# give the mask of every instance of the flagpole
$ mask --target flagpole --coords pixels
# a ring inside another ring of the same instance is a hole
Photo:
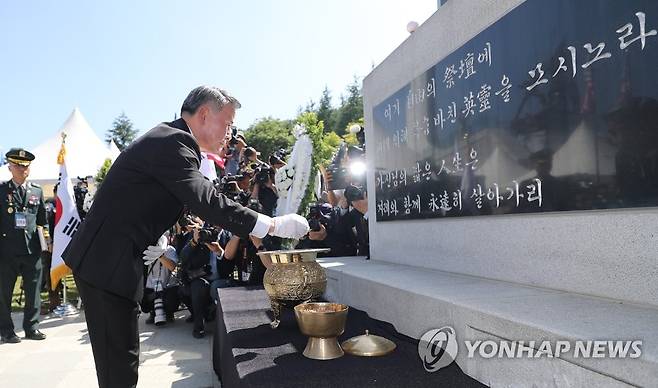
[[[78,309],[72,305],[67,301],[67,287],[66,276],[61,277],[63,297],[60,305],[53,310],[55,315],[61,317],[75,315],[79,313]],[[59,155],[58,156],[58,164],[62,164],[64,160],[65,148],[65,143],[66,133],[63,131],[61,135],[62,139],[62,143]]]
[[[60,317],[66,316],[75,315],[79,313],[78,309],[71,304],[67,302],[67,291],[66,278],[62,278],[63,292],[63,296],[62,301],[60,305],[53,310],[54,314]]]

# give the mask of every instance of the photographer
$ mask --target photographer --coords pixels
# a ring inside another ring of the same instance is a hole
[[[220,234],[219,243],[225,251],[219,261],[219,268],[220,278],[227,279],[230,285],[237,280],[240,284],[261,285],[266,267],[269,263],[265,263],[262,258],[257,255],[259,251],[280,249],[281,239],[271,236],[261,239],[250,235],[248,239],[237,237],[224,229]],[[218,188],[223,194],[244,206],[258,212],[267,213],[262,204],[247,191],[240,190],[237,183],[238,176],[224,176],[220,182]],[[233,273],[236,269],[239,275],[238,279],[234,279]],[[262,170],[255,177],[266,175]]]
[[[238,257],[240,245],[240,237],[232,234],[226,230],[222,230],[219,235],[218,242],[223,249],[223,253],[218,260],[218,272],[220,279],[224,280],[227,287],[237,285],[234,276],[237,266],[237,262],[236,257]],[[218,297],[216,289],[211,289],[211,295],[214,300],[218,300]]]
[[[77,177],[78,181],[74,188],[74,196],[76,207],[81,221],[85,219],[88,209],[89,208],[85,206],[85,202],[91,200],[88,198],[90,195],[88,188],[88,182],[87,177]]]
[[[349,206],[349,210],[345,218],[348,226],[353,232],[356,239],[357,249],[356,255],[369,257],[369,240],[368,217],[368,205],[367,194],[363,188],[354,185],[350,185],[345,190],[345,199]]]
[[[337,207],[333,207],[329,204],[321,204],[317,203],[311,205],[309,209],[308,219],[310,228],[307,239],[302,240],[296,247],[300,249],[313,248],[331,248],[330,252],[320,255],[327,257],[355,256],[357,252],[357,242],[351,226],[351,222],[347,217],[347,211]]]
[[[147,324],[163,325],[167,322],[173,322],[174,318],[174,314],[177,310],[180,303],[179,292],[179,282],[172,273],[175,269],[178,262],[178,257],[173,246],[167,244],[169,239],[164,234],[158,242],[158,245],[166,251],[160,257],[148,256],[144,256],[144,265],[148,267],[148,274],[146,280],[144,294],[141,305],[142,312],[149,312],[149,317],[146,321]]]
[[[237,129],[233,126],[230,132],[227,132],[227,137],[228,139],[225,144],[220,153],[221,156],[226,158],[225,167],[225,174],[229,175],[233,175],[237,174],[239,170],[239,166],[243,151],[247,146],[246,142],[243,135],[237,132]]]
[[[223,255],[223,250],[217,241],[219,236],[219,229],[207,226],[202,228],[194,228],[192,239],[187,243],[180,253],[181,263],[181,279],[184,285],[181,294],[183,301],[188,307],[191,313],[194,325],[192,334],[196,338],[203,338],[205,334],[205,321],[213,320],[214,303],[211,298],[211,290],[226,285],[219,276],[217,255]]]
[[[251,165],[255,164],[258,165],[263,163],[262,161],[258,159],[258,156],[260,156],[260,152],[258,152],[255,148],[251,147],[246,147],[243,152],[242,163],[245,165]]]
[[[269,164],[273,169],[275,172],[279,169],[285,166],[286,166],[286,164],[283,160],[284,150],[279,150],[274,154],[270,156],[268,160]]]
[[[350,126],[349,131],[355,135],[358,145],[349,145],[344,142],[340,145],[330,164],[325,168],[321,165],[320,168],[324,183],[324,188],[327,193],[327,201],[336,207],[344,194],[344,190],[347,186],[352,185],[366,189],[366,172],[365,155],[366,149],[364,128],[357,124]]]
[[[251,236],[249,240],[243,239],[229,233],[229,239],[225,246],[224,253],[221,257],[218,264],[219,268],[220,278],[224,279],[228,279],[228,286],[235,284],[262,285],[263,278],[265,271],[271,262],[268,261],[257,255],[257,252],[274,249],[266,249],[261,239]],[[234,273],[237,269],[238,275],[238,279],[234,279]],[[222,237],[220,233],[220,244],[222,244]]]
[[[251,198],[256,199],[262,207],[262,213],[271,217],[275,214],[278,198],[278,191],[274,183],[274,178],[275,170],[267,164],[261,162],[254,170],[253,185],[251,193]]]

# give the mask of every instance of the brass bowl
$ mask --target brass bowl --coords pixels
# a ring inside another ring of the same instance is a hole
[[[333,303],[304,303],[294,307],[296,317],[301,333],[309,337],[305,350],[302,354],[308,358],[320,360],[328,360],[338,358],[345,355],[336,338],[344,333],[348,310],[348,306],[343,304]]]

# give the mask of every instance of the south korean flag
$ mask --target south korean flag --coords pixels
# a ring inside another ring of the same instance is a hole
[[[61,158],[59,183],[56,198],[56,206],[55,223],[53,235],[53,249],[51,269],[50,275],[52,288],[56,287],[60,279],[71,272],[62,259],[62,253],[68,245],[79,226],[81,221],[78,214],[74,198],[74,192],[72,183],[68,175],[62,152],[60,151]]]

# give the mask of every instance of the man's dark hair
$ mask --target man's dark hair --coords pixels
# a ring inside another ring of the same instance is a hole
[[[226,105],[232,104],[237,109],[241,107],[240,102],[234,97],[224,90],[214,87],[202,85],[196,88],[191,91],[183,102],[181,109],[181,115],[186,112],[194,115],[200,106],[210,101],[214,101],[220,110]]]

